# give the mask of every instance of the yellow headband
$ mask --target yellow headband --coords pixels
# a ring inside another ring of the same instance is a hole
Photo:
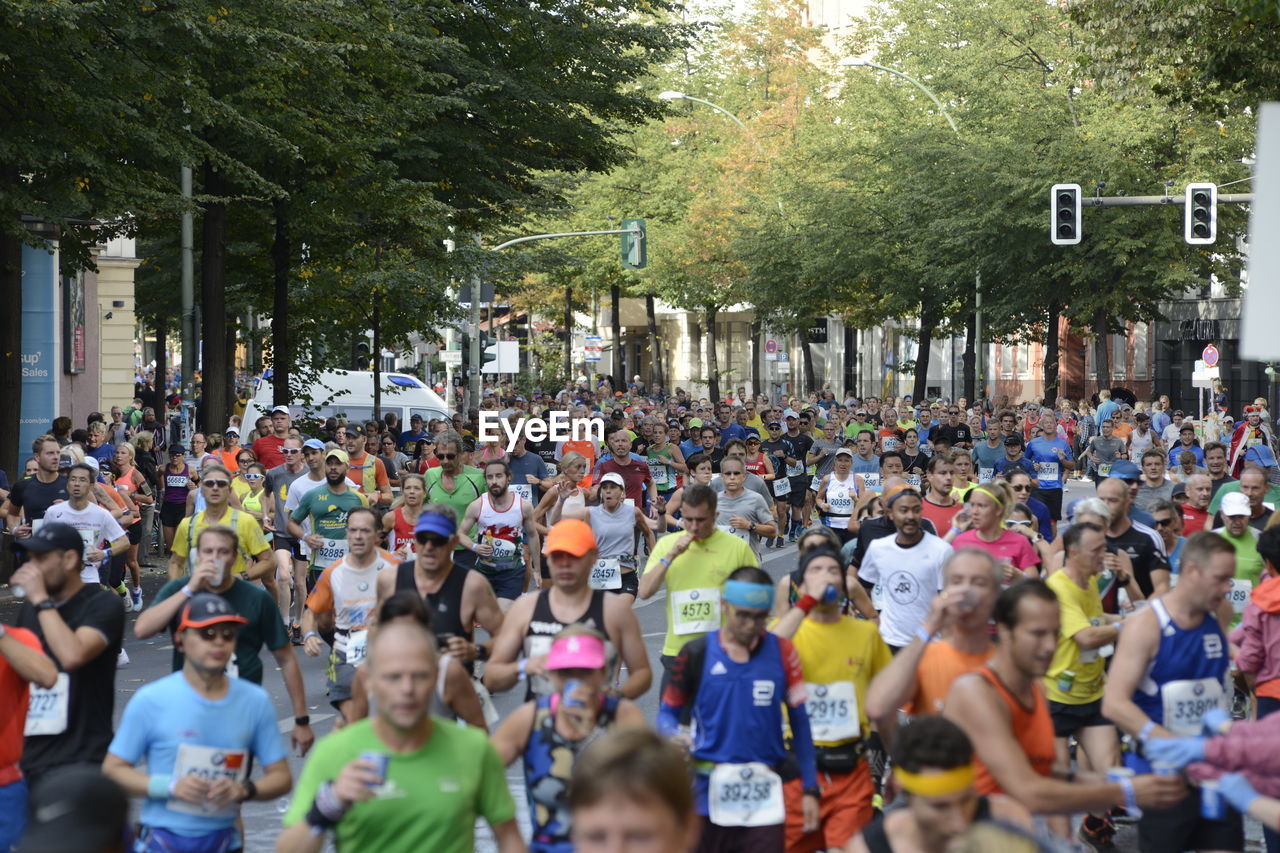
[[[965,790],[974,784],[975,770],[973,764],[967,764],[940,772],[914,773],[898,767],[894,768],[895,776],[903,790],[916,795],[931,797],[947,796]]]
[[[994,500],[998,506],[1004,507],[1003,501],[997,494],[986,488],[980,486],[974,488],[973,491],[981,492]]]

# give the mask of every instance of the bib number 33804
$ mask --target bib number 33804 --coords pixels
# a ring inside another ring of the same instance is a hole
[[[716,766],[710,777],[708,793],[709,818],[714,825],[724,827],[748,827],[777,825],[785,821],[785,811],[781,778],[764,763],[753,762],[745,764],[723,764]]]

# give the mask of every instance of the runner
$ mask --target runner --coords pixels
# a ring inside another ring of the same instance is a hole
[[[273,800],[289,792],[293,780],[280,739],[271,698],[259,685],[227,675],[226,670],[236,652],[238,627],[247,623],[221,596],[200,592],[185,603],[174,637],[175,647],[184,654],[183,669],[141,688],[127,705],[103,765],[103,774],[119,784],[128,795],[144,799],[137,853],[168,853],[173,850],[225,850],[243,847],[236,825],[240,802]],[[248,777],[254,764],[263,766],[264,774],[255,782]],[[145,760],[146,772],[137,767]]]
[[[523,756],[525,786],[533,829],[530,853],[573,853],[571,814],[568,799],[572,773],[580,751],[610,730],[626,726],[645,728],[645,716],[634,703],[608,691],[606,640],[597,630],[575,623],[556,633],[546,657],[545,669],[552,688],[550,693],[520,705],[506,718],[491,738],[505,767]]]
[[[975,443],[972,453],[976,470],[978,482],[984,483],[991,479],[995,476],[995,466],[1000,459],[1005,457],[1003,434],[997,429],[988,429],[983,441]]]
[[[926,532],[921,526],[922,500],[910,486],[885,492],[884,502],[886,515],[896,528],[896,536],[878,538],[870,544],[860,564],[857,577],[866,583],[880,585],[882,589],[879,630],[884,640],[895,653],[909,644],[929,613],[931,601],[943,587],[942,567],[952,552],[952,547],[935,534]]]
[[[926,486],[922,499],[922,515],[931,521],[939,535],[945,537],[952,527],[952,520],[961,511],[962,506],[953,494],[953,487],[955,467],[950,455],[936,453],[929,461],[925,479]]]
[[[775,516],[779,525],[778,534],[773,543],[774,547],[781,548],[786,544],[787,539],[783,529],[789,530],[791,526],[790,480],[787,474],[786,458],[790,450],[790,442],[782,435],[782,423],[772,419],[767,425],[767,439],[761,443],[761,452],[768,455],[773,477],[769,482],[770,490],[774,499]],[[694,469],[690,458],[690,470]]]
[[[1057,767],[1068,767],[1071,763],[1070,741],[1074,739],[1082,752],[1077,752],[1077,758],[1087,757],[1087,766],[1101,770],[1119,765],[1120,750],[1115,728],[1101,713],[1106,664],[1122,629],[1121,617],[1105,615],[1095,578],[1102,568],[1106,545],[1104,529],[1097,524],[1076,522],[1063,535],[1065,562],[1045,580],[1057,597],[1060,607],[1060,624],[1056,651],[1043,682],[1054,727]],[[1086,814],[1079,832],[1094,849],[1102,849],[1112,842],[1116,828],[1104,810]]]
[[[1030,815],[1015,799],[1001,794],[980,795],[975,786],[974,751],[970,740],[958,726],[943,717],[926,717],[911,722],[897,733],[892,752],[895,780],[905,796],[905,807],[892,809],[860,833],[848,847],[849,853],[897,853],[901,851],[919,851],[923,853],[947,853],[974,825],[994,820],[1002,824],[1031,828]]]
[[[1027,456],[1034,463],[1037,488],[1035,496],[1047,505],[1053,520],[1060,520],[1062,516],[1062,502],[1066,478],[1075,465],[1071,447],[1064,438],[1059,437],[1056,417],[1047,412],[1039,418],[1040,435],[1029,442],[1027,448]]]
[[[1190,424],[1184,424],[1177,430],[1177,440],[1171,443],[1171,448],[1167,456],[1167,467],[1174,468],[1180,464],[1180,457],[1182,453],[1189,452],[1193,454],[1195,466],[1204,466],[1205,455],[1195,437],[1195,428]]]
[[[1005,436],[1004,441],[1005,455],[996,461],[994,471],[996,476],[1005,476],[1011,469],[1020,468],[1025,471],[1034,479],[1036,475],[1036,469],[1034,464],[1024,453],[1024,442],[1021,436],[1015,432]]]
[[[1132,566],[1134,577],[1144,597],[1150,599],[1168,590],[1170,572],[1167,557],[1163,551],[1163,542],[1157,532],[1150,527],[1131,520],[1128,514],[1131,503],[1131,491],[1125,482],[1111,477],[1101,482],[1097,488],[1097,497],[1106,503],[1111,512],[1111,521],[1107,529],[1107,542],[1126,552]]]
[[[784,412],[784,421],[787,431],[784,437],[785,443],[785,475],[789,480],[787,503],[790,508],[790,521],[786,534],[787,541],[794,542],[803,527],[806,520],[804,513],[810,480],[806,473],[806,459],[814,440],[802,427],[808,423],[807,419],[803,420],[793,411],[789,409]]]
[[[291,615],[300,621],[300,612],[292,605],[295,598],[305,599],[305,562],[301,558],[297,539],[288,534],[288,511],[286,507],[290,489],[296,481],[304,478],[308,469],[304,462],[302,439],[291,436],[283,441],[280,452],[285,462],[266,471],[265,487],[272,496],[273,512],[271,526],[273,531],[272,544],[276,565],[277,605],[286,623],[300,630],[300,622],[290,622]],[[297,638],[300,643],[300,633]]]
[[[874,787],[870,769],[864,755],[872,734],[866,711],[868,682],[888,665],[892,656],[873,623],[842,615],[844,572],[838,553],[822,547],[805,553],[800,565],[802,599],[769,629],[775,636],[792,640],[799,657],[807,695],[805,706],[816,750],[816,762],[821,786],[819,828],[809,833],[802,830],[803,792],[799,779],[784,784],[786,812],[786,850],[793,853],[841,848],[871,820]],[[885,728],[881,734],[886,737],[891,728]]]
[[[1212,529],[1225,526],[1225,514],[1222,510],[1222,505],[1231,494],[1238,494],[1246,498],[1249,511],[1248,525],[1259,531],[1265,529],[1274,510],[1274,506],[1268,506],[1268,483],[1265,471],[1252,465],[1247,465],[1241,474],[1237,484],[1229,484],[1218,492],[1214,499],[1219,508],[1210,525]],[[1241,504],[1236,500],[1236,507]]]
[[[134,630],[137,639],[146,639],[167,630],[175,634],[184,605],[199,592],[212,592],[227,601],[236,613],[248,621],[238,633],[234,658],[227,664],[228,675],[261,685],[264,670],[260,652],[264,646],[271,651],[288,694],[295,718],[290,740],[304,754],[316,738],[311,730],[303,679],[290,640],[271,598],[262,588],[236,576],[229,570],[236,551],[235,533],[228,527],[212,526],[201,529],[194,546],[195,567],[191,575],[170,581],[158,591],[151,606],[136,619]],[[171,668],[177,672],[184,667],[183,655],[175,644]]]
[[[646,553],[652,553],[656,540],[645,516],[639,507],[624,504],[624,485],[619,474],[606,474],[601,480],[599,491],[601,498],[600,504],[563,514],[561,519],[572,518],[587,522],[591,527],[597,543],[597,561],[590,571],[589,581],[591,588],[608,590],[620,596],[630,605],[638,592],[637,555],[634,548],[637,534],[643,536],[646,543]]]
[[[1165,453],[1157,448],[1150,448],[1141,455],[1142,477],[1138,485],[1138,493],[1134,500],[1134,506],[1149,513],[1151,505],[1160,500],[1170,500],[1174,483],[1166,477]]]
[[[347,478],[351,488],[365,497],[369,505],[386,507],[391,504],[393,497],[389,476],[384,464],[374,453],[370,453],[366,445],[367,434],[357,428],[349,427],[346,439],[346,447],[349,465]]]
[[[1204,465],[1208,472],[1212,488],[1211,498],[1216,496],[1219,489],[1226,484],[1236,482],[1235,478],[1228,471],[1226,445],[1216,441],[1212,441],[1204,446]]]
[[[281,529],[288,533],[290,520],[305,495],[313,489],[319,488],[327,483],[325,468],[327,446],[318,439],[308,439],[302,445],[302,456],[308,472],[292,482],[287,495],[285,507],[285,526]],[[312,524],[309,518],[302,522],[303,537],[289,536],[298,544],[294,556],[294,590],[290,623],[294,645],[301,645],[301,619],[304,611],[309,579],[308,568],[311,558],[311,549],[304,536],[312,533]]]
[[[525,849],[500,759],[483,730],[435,722],[430,715],[432,691],[438,677],[435,638],[421,626],[401,621],[379,630],[369,646],[369,689],[376,716],[351,724],[321,740],[308,761],[296,787],[276,848],[281,853],[320,853],[331,829],[338,852],[406,853],[429,850],[435,853],[472,853],[475,847],[475,822],[482,816],[493,829],[499,853],[519,853]]]
[[[1,509],[6,518],[8,528],[16,539],[20,540],[31,536],[39,527],[47,510],[57,502],[68,499],[66,476],[60,472],[61,448],[56,439],[48,435],[33,440],[32,451],[37,463],[35,477],[16,480]]]
[[[975,749],[976,785],[979,794],[1007,793],[1034,814],[1066,814],[1122,804],[1131,809],[1174,806],[1187,794],[1181,777],[1150,775],[1121,778],[1119,782],[1073,781],[1066,768],[1055,769],[1053,723],[1040,682],[1053,660],[1059,631],[1059,610],[1055,593],[1041,580],[1027,580],[1002,591],[993,610],[997,633],[994,656],[982,669],[955,679],[947,698],[943,715],[955,722],[971,740]],[[1175,846],[1140,846],[1144,850],[1174,850]]]
[[[399,563],[392,555],[377,548],[378,515],[370,507],[358,507],[348,512],[346,528],[347,553],[323,570],[306,602],[307,609],[303,616],[304,650],[308,656],[317,657],[322,649],[321,637],[316,630],[317,618],[322,616],[333,620],[336,634],[326,675],[326,688],[330,703],[349,724],[356,719],[351,709],[352,691],[355,669],[363,664],[367,650],[369,627],[373,619],[377,596],[376,584],[379,573]]]
[[[192,546],[202,530],[212,525],[225,525],[237,533],[238,541],[231,573],[243,576],[250,580],[257,580],[273,572],[274,566],[269,546],[257,521],[248,513],[230,506],[231,488],[231,474],[226,468],[213,461],[204,467],[200,484],[200,492],[206,507],[180,522],[173,541],[168,566],[168,576],[170,581],[192,573],[196,562],[196,549]]]
[[[96,503],[89,502],[97,476],[89,464],[80,463],[71,467],[66,474],[67,500],[49,507],[44,516],[44,521],[64,523],[76,529],[83,541],[83,559],[81,578],[84,583],[92,585],[100,584],[107,585],[107,563],[112,555],[123,554],[129,546],[127,535],[111,513]]]
[[[493,646],[493,653],[485,669],[484,683],[491,691],[500,692],[511,688],[518,681],[527,681],[526,701],[552,693],[550,680],[545,676],[545,661],[554,637],[568,625],[579,623],[600,631],[609,641],[611,656],[618,653],[627,670],[627,677],[617,689],[624,698],[637,698],[646,692],[652,680],[652,673],[636,616],[628,600],[590,587],[589,578],[599,559],[595,536],[587,523],[577,519],[564,519],[549,531],[546,548],[553,581],[552,588],[519,599],[509,610]]]
[[[696,636],[720,628],[720,593],[725,579],[739,567],[757,565],[757,560],[746,541],[716,528],[717,494],[707,485],[695,484],[682,491],[684,532],[671,533],[659,539],[650,555],[638,589],[638,599],[650,599],[665,585],[667,594],[665,604],[667,628],[660,660],[664,668],[664,687],[676,655],[684,645]]]
[[[718,627],[680,647],[672,665],[670,682],[663,691],[657,729],[689,747],[695,771],[696,812],[704,818],[699,852],[772,851],[784,849],[786,813],[783,785],[798,775],[802,783],[800,832],[815,832],[820,826],[820,800],[812,733],[805,704],[807,692],[799,658],[791,641],[763,631],[773,599],[772,580],[762,569],[749,566],[731,572],[718,598]],[[782,707],[785,703],[792,737],[789,744],[784,740]],[[677,733],[684,716],[693,718],[694,734]],[[798,763],[798,774],[788,767],[792,756]]]
[[[573,842],[576,853],[616,853],[620,851],[685,853],[694,849],[700,828],[694,808],[692,785],[684,752],[646,728],[621,728],[607,734],[586,748],[576,761],[569,791]]]
[[[718,494],[716,524],[722,531],[747,540],[758,561],[766,540],[771,540],[778,531],[767,501],[757,493],[744,489],[745,467],[741,459],[736,456],[727,456],[721,463],[721,482],[724,490]]]
[[[835,452],[834,469],[820,480],[816,503],[817,507],[824,513],[823,522],[839,536],[841,544],[849,542],[857,535],[858,523],[854,516],[854,511],[861,492],[857,476],[852,473],[854,454],[847,448],[841,448]]]
[[[325,482],[323,486],[312,488],[302,495],[287,524],[289,534],[306,543],[311,550],[308,572],[308,588],[312,588],[324,568],[339,560],[348,552],[347,532],[347,516],[351,510],[369,505],[364,495],[352,488],[348,478],[349,458],[347,452],[339,449],[331,449],[324,454]],[[303,522],[309,522],[311,532],[307,532],[303,527]]]
[[[271,432],[267,434],[260,434],[251,447],[257,460],[269,469],[279,466],[286,461],[282,452],[285,440],[289,437],[292,420],[288,406],[278,405],[272,408],[270,416]]]
[[[1023,577],[1038,578],[1041,558],[1028,538],[1008,528],[1007,520],[1014,507],[1012,491],[1004,480],[997,479],[975,488],[970,492],[965,510],[953,517],[953,531],[958,531],[951,541],[955,548],[973,547],[987,551],[1003,566],[1005,586]]]
[[[36,696],[47,695],[58,683],[59,673],[56,664],[42,649],[40,638],[28,628],[0,625],[0,694],[9,709],[5,724],[0,731],[0,850],[10,850],[22,835],[27,819],[29,790],[19,765],[22,757],[24,730],[33,689],[37,690]]]
[[[401,478],[401,501],[393,510],[383,515],[381,521],[382,530],[387,536],[387,549],[404,559],[411,559],[415,551],[414,533],[417,521],[425,501],[426,490],[425,479],[423,475],[405,472]]]
[[[533,520],[533,508],[530,502],[510,491],[511,471],[506,462],[500,459],[487,462],[483,471],[487,492],[468,505],[459,534],[463,547],[477,555],[476,567],[489,581],[504,611],[531,586],[541,556],[540,537]],[[474,528],[479,532],[474,538],[467,533]]]
[[[379,574],[377,584],[379,609],[395,592],[414,591],[424,599],[431,614],[432,629],[443,650],[456,659],[462,661],[469,671],[474,670],[474,660],[488,660],[494,640],[481,644],[474,643],[474,627],[479,624],[492,639],[499,634],[504,620],[502,611],[492,589],[483,575],[453,562],[458,538],[456,516],[451,506],[444,504],[427,504],[420,515],[415,530],[417,553],[414,560],[404,562]]]
[[[34,791],[42,777],[65,765],[100,763],[112,738],[116,670],[123,639],[124,607],[116,595],[95,584],[85,584],[81,578],[84,544],[79,533],[69,525],[50,522],[17,543],[30,557],[10,578],[10,588],[21,587],[25,596],[15,623],[40,639],[43,652],[57,665],[58,674],[52,687],[34,689],[25,720],[25,739],[21,761],[21,774]]]
[[[1257,548],[1260,531],[1250,524],[1250,507],[1248,499],[1241,493],[1232,493],[1224,497],[1220,514],[1225,520],[1224,526],[1212,530],[1232,545],[1236,558],[1236,573],[1229,596],[1235,614],[1242,613],[1252,591],[1262,580],[1262,559]]]
[[[1215,612],[1236,573],[1236,559],[1231,545],[1215,534],[1201,532],[1190,538],[1182,551],[1178,584],[1127,621],[1109,672],[1103,707],[1104,715],[1136,740],[1136,749],[1126,755],[1126,765],[1139,773],[1151,769],[1141,747],[1152,737],[1186,737],[1200,734],[1203,713],[1211,708],[1230,710],[1229,647]],[[1202,817],[1201,793],[1196,791],[1180,806],[1145,810],[1138,823],[1139,848],[1145,850],[1242,851],[1244,842],[1241,815],[1230,808],[1218,819]]]
[[[453,508],[456,518],[464,518],[470,505],[486,491],[485,473],[464,463],[462,438],[453,430],[444,430],[436,435],[436,454],[441,466],[426,470],[426,501],[443,503]],[[476,555],[463,545],[460,536],[452,562],[471,568],[476,565]],[[461,532],[470,535],[473,531],[468,529]]]
[[[632,454],[630,433],[626,428],[611,426],[606,429],[606,444],[610,449],[610,456],[598,462],[593,473],[593,486],[587,495],[590,500],[597,500],[600,481],[605,474],[616,473],[625,483],[625,498],[651,514],[657,498],[657,486],[646,461]]]

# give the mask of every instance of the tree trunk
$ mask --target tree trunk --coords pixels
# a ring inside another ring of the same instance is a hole
[[[168,364],[168,354],[166,345],[168,332],[168,324],[164,315],[160,314],[155,318],[154,329],[156,337],[155,365],[155,375],[160,378],[167,376]],[[159,389],[155,408],[158,422],[167,426],[167,420],[165,416],[165,395],[163,385],[163,379],[158,379]]]
[[[371,344],[373,389],[373,420],[381,422],[381,346],[380,323],[380,310],[381,296],[375,296],[373,302],[371,324],[372,339]],[[376,274],[379,270],[382,247],[380,244],[375,250],[375,261],[374,268]]]
[[[225,324],[225,344],[227,355],[227,368],[224,386],[228,410],[226,418],[230,418],[232,402],[235,398],[236,348],[238,337],[238,318],[234,313],[230,315],[232,321]]]
[[[976,363],[977,347],[975,339],[976,333],[976,315],[971,312],[966,324],[966,340],[963,358],[963,394],[972,405],[977,402],[975,395],[976,379]]]
[[[1093,320],[1092,327],[1095,337],[1094,345],[1095,349],[1095,374],[1097,390],[1105,389],[1110,387],[1110,366],[1107,327],[1107,317],[1104,309],[1098,309],[1095,313]]]
[[[3,232],[0,236],[0,299],[5,308],[0,314],[0,341],[6,342],[0,348],[0,398],[5,400],[8,414],[0,418],[0,466],[11,473],[11,483],[20,479],[22,468],[17,464],[25,449],[20,448],[20,414],[22,410],[22,268],[22,240],[11,233]],[[6,170],[5,179],[12,183],[17,181],[16,170]]]
[[[572,286],[566,286],[565,295],[564,318],[564,330],[565,334],[563,350],[564,374],[566,383],[573,381],[573,343],[574,317],[572,306],[573,290]],[[557,394],[560,389],[556,389]]]
[[[705,345],[707,352],[709,398],[712,404],[718,403],[722,398],[720,393],[717,351],[716,317],[718,313],[718,306],[708,306],[704,311],[705,333]]]
[[[1060,373],[1060,346],[1059,325],[1060,307],[1056,300],[1050,300],[1047,312],[1047,323],[1043,373],[1045,392],[1043,405],[1054,408],[1059,393]]]
[[[805,397],[816,389],[816,380],[813,362],[812,344],[808,339],[807,330],[802,329],[799,335],[803,369],[803,393]]]
[[[611,327],[611,333],[613,341],[614,356],[613,361],[613,391],[625,391],[627,384],[627,379],[623,363],[623,343],[621,337],[620,306],[621,289],[619,284],[615,283],[610,285]]]
[[[762,324],[758,317],[750,325],[752,362],[751,367],[751,392],[753,396],[759,394],[762,388],[761,365],[762,357],[761,350]]]
[[[646,294],[645,298],[646,306],[646,316],[648,331],[648,344],[651,357],[649,375],[649,390],[651,394],[664,379],[661,350],[657,340],[656,302],[654,294]]]
[[[273,405],[286,405],[290,402],[289,381],[292,357],[289,327],[289,301],[288,282],[292,253],[287,222],[287,204],[282,198],[274,204],[275,228],[274,239],[271,250],[273,265],[272,363],[273,377]]]
[[[927,318],[922,314],[914,371],[913,402],[918,403],[925,399],[927,388],[927,377],[931,353],[933,322],[927,322]]]
[[[220,198],[224,192],[224,181],[214,166],[205,162],[203,193],[213,199],[206,203],[202,223],[201,286],[202,341],[203,347],[201,363],[202,388],[201,399],[202,428],[220,432],[227,424],[229,409],[226,389],[229,371],[226,341],[225,251],[226,204]]]

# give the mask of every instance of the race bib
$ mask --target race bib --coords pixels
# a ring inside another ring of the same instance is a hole
[[[652,478],[656,486],[661,490],[668,484],[668,466],[660,461],[652,460],[648,460],[648,467]]]
[[[68,724],[69,690],[70,677],[68,673],[59,673],[53,688],[45,688],[34,685],[30,686],[28,708],[24,731],[25,736],[44,735],[57,735],[65,732]]]
[[[695,588],[671,593],[674,633],[678,635],[700,634],[720,629],[720,588]]]
[[[1222,682],[1209,678],[1172,681],[1164,684],[1161,690],[1163,705],[1163,725],[1176,736],[1183,737],[1197,736],[1201,731],[1203,713],[1212,708],[1222,708],[1224,703]]]
[[[921,475],[918,473],[907,474],[905,478],[906,482],[914,488],[918,490],[921,486]]]
[[[178,779],[191,774],[211,783],[225,778],[241,784],[248,776],[248,756],[245,750],[225,749],[183,743],[179,745],[171,778]],[[240,806],[234,803],[220,809],[208,804],[195,804],[171,796],[165,805],[172,810],[207,817],[234,819]]]
[[[352,666],[358,666],[362,664],[367,656],[368,636],[368,629],[350,631],[347,638],[346,647],[346,662]]]
[[[1238,614],[1242,613],[1249,601],[1253,587],[1252,581],[1246,578],[1235,578],[1232,582],[1232,587],[1228,595],[1230,601],[1234,612]]]
[[[88,557],[89,550],[97,550],[97,539],[94,531],[82,529],[78,531],[83,543],[83,558],[86,563],[91,562]]]
[[[314,565],[326,566],[343,558],[348,552],[350,543],[345,539],[325,539],[321,546],[314,551],[313,558]]]
[[[166,486],[172,488],[180,488],[190,486],[190,479],[184,474],[176,475],[170,474],[165,477]]]
[[[870,490],[877,493],[881,491],[881,478],[879,473],[868,473],[861,474],[865,487]]]
[[[533,485],[528,483],[521,484],[511,484],[508,489],[520,499],[533,503]]]
[[[749,540],[749,532],[745,529],[736,528],[728,524],[717,524],[716,527],[724,532],[744,540]]]
[[[488,542],[492,547],[491,559],[511,559],[517,554],[516,544],[509,540],[497,538],[488,538]]]
[[[812,731],[812,739],[816,742],[841,742],[859,737],[861,733],[856,690],[852,682],[845,681],[825,684],[806,683],[806,700],[805,705]]]
[[[978,470],[978,475],[979,481],[984,483],[994,478],[994,467],[980,467]]]
[[[621,570],[619,557],[599,559],[593,567],[589,577],[589,584],[592,589],[607,590],[616,590],[621,588]]]
[[[1109,476],[1112,465],[1108,463],[1098,465],[1098,474],[1100,478],[1106,478]]]
[[[785,814],[781,778],[764,763],[753,762],[748,764],[719,764],[711,773],[708,791],[709,819],[715,826],[730,827],[773,826],[784,822]]]
[[[805,472],[803,461],[801,460],[794,465],[786,465],[786,473],[788,477],[795,477],[802,476]]]
[[[783,497],[789,495],[791,490],[789,480],[784,477],[773,480],[773,492],[776,497]]]
[[[882,452],[889,452],[897,450],[901,445],[901,441],[895,437],[886,437],[882,439]]]
[[[1047,481],[1052,482],[1056,482],[1058,478],[1059,466],[1058,462],[1037,462],[1035,466],[1037,475],[1036,479],[1042,482]]]
[[[812,478],[810,483],[809,490],[812,491],[817,492],[820,486],[821,482],[821,478],[815,474]]]
[[[828,503],[830,507],[830,511],[835,514],[848,515],[852,514],[853,510],[853,500],[851,495],[847,491],[835,494],[828,494]]]

